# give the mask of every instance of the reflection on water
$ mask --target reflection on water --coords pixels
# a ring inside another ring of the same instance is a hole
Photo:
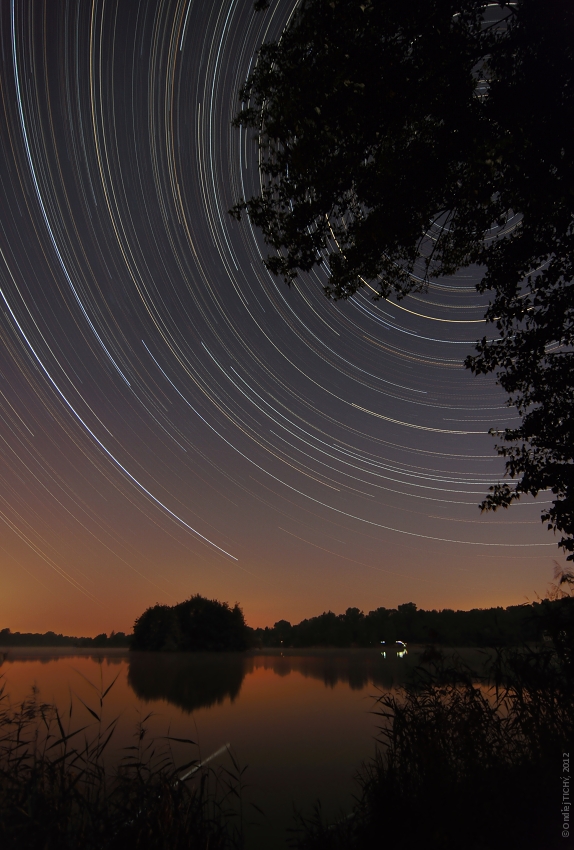
[[[405,642],[401,640],[395,640],[397,641],[386,643],[385,641],[381,641],[381,653],[384,659],[394,657],[403,658],[408,654],[407,650],[407,646]]]
[[[52,662],[68,659],[73,660],[79,658],[88,659],[98,664],[113,665],[119,665],[126,661],[129,653],[128,649],[124,647],[99,650],[71,647],[11,647],[7,649],[0,650],[0,667],[5,663],[22,663],[20,662],[47,665]]]
[[[283,678],[296,671],[307,678],[317,679],[331,689],[341,682],[356,691],[363,690],[370,683],[383,690],[405,680],[407,672],[405,650],[388,649],[384,655],[377,650],[336,650],[326,649],[300,650],[292,649],[254,654],[250,653],[131,653],[129,659],[128,682],[138,698],[148,701],[162,699],[189,712],[221,703],[228,697],[232,703],[240,692],[244,677],[258,670],[270,671]]]
[[[389,651],[385,660],[377,649],[354,649],[346,650],[324,649],[300,650],[292,649],[281,652],[257,655],[245,658],[250,664],[250,670],[259,668],[272,669],[277,675],[287,675],[295,670],[304,676],[321,680],[326,686],[333,688],[340,683],[349,685],[352,690],[362,690],[370,683],[382,688],[388,688],[406,678],[407,668],[397,651]]]
[[[113,759],[134,743],[134,726],[145,714],[151,738],[170,735],[176,763],[183,764],[196,754],[187,745],[175,743],[173,739],[194,739],[200,746],[199,755],[209,755],[229,741],[241,766],[248,765],[249,798],[265,811],[258,826],[249,829],[247,850],[286,850],[286,830],[293,827],[293,805],[309,814],[317,798],[322,800],[324,818],[335,819],[350,809],[356,788],[352,777],[362,761],[372,756],[378,721],[371,713],[375,707],[372,696],[404,681],[420,661],[419,649],[409,646],[408,656],[383,658],[380,646],[372,649],[286,649],[232,654],[130,653],[121,650],[96,653],[92,650],[9,648],[1,660],[0,677],[15,705],[29,694],[32,686],[36,686],[42,700],[55,703],[65,713],[72,697],[75,706],[72,722],[78,727],[94,720],[75,695],[86,705],[98,708],[96,692],[106,690],[119,672],[119,677],[105,698],[105,723],[116,717],[121,718],[107,757]],[[481,656],[464,650],[466,661]],[[215,761],[225,765],[225,756]]]
[[[246,672],[241,654],[227,653],[147,653],[139,652],[130,654],[128,674],[128,681],[138,698],[148,701],[162,699],[189,712],[220,703],[227,697],[233,702],[238,695]]]

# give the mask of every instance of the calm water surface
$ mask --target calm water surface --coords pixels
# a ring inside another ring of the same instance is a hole
[[[245,778],[249,786],[245,796],[263,809],[265,817],[254,813],[248,817],[259,822],[249,830],[249,847],[255,850],[286,848],[286,829],[293,826],[293,808],[309,813],[318,798],[328,818],[349,811],[357,788],[353,778],[359,765],[373,754],[378,719],[372,713],[377,694],[404,680],[418,660],[416,651],[405,657],[383,658],[378,650],[290,650],[237,654],[131,653],[121,650],[104,651],[98,656],[91,651],[15,648],[0,653],[0,673],[14,704],[28,696],[33,686],[38,687],[41,699],[67,710],[72,697],[74,716],[79,727],[93,719],[73,694],[97,708],[97,689],[118,678],[105,700],[105,720],[121,715],[115,742],[117,758],[121,747],[131,744],[136,721],[153,711],[153,717],[145,724],[153,736],[168,735],[197,741],[203,759],[229,741],[239,765],[248,766]],[[174,744],[175,762],[182,763],[198,757],[197,749]],[[229,765],[229,756],[223,755],[216,762]]]

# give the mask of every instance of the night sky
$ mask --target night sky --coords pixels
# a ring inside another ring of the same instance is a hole
[[[237,199],[258,190],[257,150],[251,136],[229,127],[239,104],[237,93],[263,40],[277,39],[293,8],[293,0],[278,0],[264,13],[254,14],[251,0],[55,0],[1,3],[0,318],[1,465],[0,510],[0,628],[85,634],[131,629],[135,617],[154,602],[172,604],[196,593],[241,604],[252,627],[356,606],[365,610],[413,601],[420,607],[483,607],[518,603],[543,594],[561,550],[539,521],[543,498],[482,516],[477,505],[504,470],[487,430],[518,420],[493,378],[475,378],[460,364],[486,330],[482,321],[487,299],[476,294],[472,271],[431,285],[428,292],[397,303],[371,300],[368,289],[348,302],[330,303],[323,294],[324,271],[302,276],[291,290],[263,268],[264,245],[247,220],[237,223],[226,212]]]

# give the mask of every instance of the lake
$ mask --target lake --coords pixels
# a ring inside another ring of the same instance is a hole
[[[228,742],[240,766],[247,766],[245,798],[263,809],[263,817],[254,810],[246,819],[258,822],[248,829],[248,850],[286,847],[287,828],[294,826],[293,807],[308,814],[319,798],[327,819],[349,812],[357,789],[354,776],[362,761],[368,760],[374,752],[378,718],[372,714],[377,694],[406,679],[409,670],[419,662],[417,650],[400,658],[395,651],[385,658],[378,649],[261,650],[244,653],[130,653],[126,650],[33,649],[21,647],[0,651],[0,673],[13,703],[21,702],[36,686],[42,701],[56,704],[63,712],[73,705],[73,721],[78,727],[94,720],[78,699],[97,710],[99,689],[103,690],[118,676],[104,703],[105,720],[121,715],[110,759],[118,758],[121,748],[132,743],[137,719],[153,713],[145,725],[151,735],[193,739],[199,748],[173,743],[175,762],[181,764],[197,757],[204,759]],[[231,767],[230,757],[225,752],[212,762]]]

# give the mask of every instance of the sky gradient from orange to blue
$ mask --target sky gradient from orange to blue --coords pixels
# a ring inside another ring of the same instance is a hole
[[[168,0],[160,5],[130,0],[1,4],[2,45],[0,267],[0,436],[2,456],[0,499],[0,628],[85,635],[131,629],[135,617],[155,602],[172,604],[196,593],[242,605],[249,625],[262,626],[356,606],[366,611],[412,601],[422,608],[466,608],[516,604],[544,593],[560,551],[539,520],[544,499],[483,516],[476,507],[504,470],[488,431],[517,420],[492,378],[475,378],[460,365],[478,338],[493,331],[481,322],[487,301],[476,293],[473,271],[431,284],[428,292],[398,303],[371,300],[367,289],[346,303],[330,303],[322,293],[323,269],[302,277],[289,289],[262,266],[263,243],[246,220],[238,224],[226,213],[235,201],[258,189],[257,155],[252,136],[230,128],[239,89],[259,44],[280,34],[294,5],[283,0],[257,15],[250,0]]]

